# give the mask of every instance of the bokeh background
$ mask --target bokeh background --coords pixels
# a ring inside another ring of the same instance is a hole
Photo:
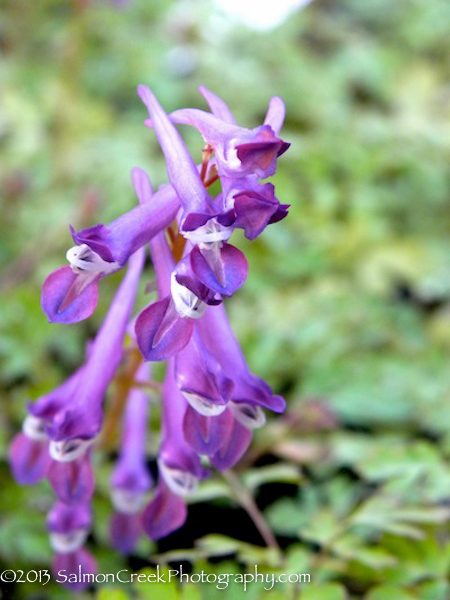
[[[167,179],[164,164],[151,132],[142,125],[146,112],[135,94],[138,83],[150,85],[167,111],[186,106],[206,107],[196,88],[202,83],[228,102],[241,125],[253,127],[261,124],[270,96],[281,95],[287,103],[287,121],[282,136],[293,145],[280,161],[275,181],[280,201],[293,205],[288,218],[250,244],[236,233],[235,241],[248,255],[250,270],[246,285],[226,306],[252,369],[288,398],[289,410],[256,433],[252,448],[235,470],[241,493],[218,475],[202,485],[191,503],[189,521],[181,531],[155,545],[144,539],[132,557],[121,557],[108,548],[109,501],[106,487],[114,452],[100,452],[96,458],[98,477],[94,528],[88,543],[103,573],[154,568],[157,561],[215,573],[251,572],[254,565],[270,573],[311,573],[310,585],[277,584],[270,592],[253,583],[245,593],[240,583],[218,591],[214,585],[99,585],[81,597],[120,600],[132,598],[315,600],[445,600],[449,599],[450,535],[448,524],[450,491],[450,6],[447,0],[316,0],[282,14],[284,3],[171,0],[4,0],[0,4],[0,326],[1,402],[0,425],[0,569],[44,569],[51,559],[44,516],[53,499],[48,485],[20,489],[11,478],[6,459],[8,442],[20,428],[27,401],[51,389],[81,363],[85,340],[96,332],[122,274],[103,280],[100,305],[91,320],[72,326],[48,324],[39,306],[40,287],[47,273],[64,263],[65,250],[71,245],[68,224],[80,227],[110,221],[136,204],[128,173],[136,165],[147,169],[156,185]],[[71,598],[71,594],[55,584],[0,584],[5,598]],[[267,548],[245,509],[246,500],[255,500],[283,551]],[[200,157],[201,139],[187,127],[183,132],[196,160]],[[158,410],[155,406],[149,452],[158,447]],[[141,289],[140,306],[150,301]]]

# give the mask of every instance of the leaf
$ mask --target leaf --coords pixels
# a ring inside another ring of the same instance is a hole
[[[409,507],[397,506],[397,501],[387,497],[380,496],[376,496],[363,503],[351,517],[351,523],[354,525],[365,525],[379,530],[384,531],[418,540],[422,539],[424,535],[423,531],[415,526],[417,524],[442,523],[449,519],[450,513],[450,509],[441,507]]]
[[[325,583],[321,584],[305,584],[302,586],[301,599],[304,600],[347,600],[348,596],[344,588],[340,584],[334,583]],[[383,599],[387,600],[387,598]]]
[[[405,591],[400,588],[393,586],[386,585],[382,585],[372,589],[364,598],[364,600],[417,600],[417,597]]]

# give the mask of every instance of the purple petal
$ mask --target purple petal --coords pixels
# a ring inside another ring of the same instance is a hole
[[[187,108],[174,111],[170,114],[170,118],[174,123],[190,125],[196,128],[202,135],[209,144],[215,148],[226,143],[230,139],[241,136],[243,131],[248,134],[249,130],[246,130],[236,125],[227,122],[208,112],[197,109],[191,109]]]
[[[94,478],[89,456],[85,454],[82,458],[69,462],[64,462],[52,461],[47,475],[50,482],[56,495],[61,502],[68,503],[80,503],[89,501],[93,494],[95,485]]]
[[[213,114],[222,120],[228,123],[232,124],[236,124],[234,117],[230,109],[224,101],[209,90],[204,86],[200,86],[199,90],[207,102]]]
[[[179,496],[173,494],[165,484],[160,482],[154,497],[146,508],[142,516],[144,530],[153,541],[157,541],[183,526],[187,517],[187,508],[183,499]]]
[[[189,290],[196,296],[208,305],[216,305],[221,303],[222,301],[220,294],[210,289],[205,284],[201,283],[193,271],[189,253],[189,255],[179,262],[176,267],[176,281],[181,285],[185,287]]]
[[[271,127],[267,125],[264,125],[259,128],[252,140],[236,145],[237,157],[241,162],[244,169],[248,172],[257,173],[261,178],[265,178],[274,174],[276,170],[276,163],[277,157],[284,153],[289,147],[289,144],[276,137]]]
[[[180,207],[180,202],[173,189],[169,186],[163,186],[154,194],[149,202],[143,202],[107,225],[99,224],[78,232],[72,231],[72,235],[76,244],[86,244],[104,260],[108,262],[113,262],[123,266],[131,255],[148,242],[158,233],[167,227],[175,218]]]
[[[9,458],[10,467],[15,480],[22,485],[29,485],[37,483],[45,477],[51,461],[48,452],[48,442],[31,439],[21,432],[15,436],[10,445],[8,454]]]
[[[189,396],[195,396],[200,398],[209,403],[216,405],[225,405],[231,398],[234,385],[232,380],[224,376],[220,364],[211,353],[208,352],[198,332],[194,331],[189,343],[183,350],[178,353],[175,359],[175,375],[178,386],[180,390],[189,401]]]
[[[257,404],[257,405],[268,409],[274,412],[280,413],[284,411],[286,407],[285,399],[281,396],[273,394],[271,387],[262,379],[248,371],[242,372],[239,378],[235,379],[235,387],[233,395],[233,401],[237,403]]]
[[[165,360],[172,356],[184,348],[189,341],[193,328],[193,323],[192,319],[182,318],[177,315],[175,311],[168,311],[172,305],[170,298],[167,297],[162,300],[156,302],[152,304],[146,309],[142,311],[136,321],[135,329],[137,341],[140,350],[146,360],[157,361]]]
[[[80,529],[89,529],[91,522],[91,510],[89,504],[85,504],[81,503],[76,505],[71,505],[61,502],[57,502],[52,508],[48,514],[47,519],[47,529],[50,531],[65,534]]]
[[[142,532],[141,515],[137,514],[127,514],[116,512],[112,517],[110,525],[110,536],[113,547],[122,554],[131,554],[135,548],[140,536]]]
[[[75,390],[84,371],[84,365],[83,365],[59,386],[50,392],[50,393],[40,397],[34,402],[28,402],[27,409],[30,414],[44,421],[52,419],[61,408],[68,402],[69,402]]]
[[[280,221],[285,218],[288,214],[288,210],[290,207],[290,205],[285,204],[281,205],[280,205],[276,212],[273,214],[269,221],[269,224],[275,223]]]
[[[269,107],[264,121],[264,125],[269,125],[275,133],[278,135],[282,127],[284,122],[286,109],[283,101],[280,97],[276,96],[270,99]]]
[[[149,88],[141,85],[137,88],[139,96],[148,109],[153,125],[154,130],[165,157],[169,180],[176,191],[183,204],[189,211],[202,212],[206,204],[208,195],[199,175],[197,168],[180,135]]]
[[[143,203],[152,199],[153,193],[152,185],[150,179],[148,175],[143,169],[137,167],[131,170],[131,176],[132,182],[136,192],[139,202]]]
[[[184,415],[183,428],[184,437],[186,441],[192,448],[197,453],[201,455],[213,455],[220,450],[224,440],[229,438],[231,428],[233,427],[234,419],[230,412],[226,410],[219,415],[210,417],[199,414],[192,406],[188,406]]]
[[[238,421],[234,419],[233,424],[227,431],[228,435],[224,435],[221,446],[217,452],[212,456],[210,458],[212,464],[221,471],[233,467],[241,458],[246,451],[250,444],[252,439],[252,434],[251,430],[241,425]]]
[[[234,209],[236,216],[235,227],[239,227],[244,229],[247,239],[253,240],[263,231],[279,208],[279,203],[274,194],[274,185],[267,183],[259,191],[250,189],[235,194],[234,199]]]
[[[82,576],[90,574],[96,574],[98,570],[97,564],[93,556],[85,548],[81,548],[71,553],[56,554],[52,564],[52,570],[54,577],[58,579],[67,588],[78,591],[86,588],[90,586],[89,578]],[[67,581],[62,581],[63,577],[60,576],[60,571],[67,577]]]
[[[41,304],[44,312],[50,322],[65,323],[74,323],[86,319],[92,315],[96,308],[99,295],[99,276],[92,280],[83,288],[77,290],[77,284],[82,276],[75,274],[72,270],[70,266],[64,266],[51,273],[46,279],[43,285],[41,297]],[[67,299],[72,299],[68,304]]]
[[[195,246],[190,253],[190,259],[193,272],[204,285],[216,292],[223,295],[230,296],[238,289],[242,286],[247,276],[248,268],[248,264],[244,254],[235,247],[229,244],[225,243],[220,250],[220,258],[215,264],[209,263],[198,246]]]

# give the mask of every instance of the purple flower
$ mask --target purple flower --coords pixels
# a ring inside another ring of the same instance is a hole
[[[263,179],[275,174],[277,158],[289,148],[289,144],[277,137],[276,133],[267,120],[265,124],[252,130],[240,127],[228,121],[224,121],[213,114],[197,109],[181,109],[171,113],[170,118],[174,123],[191,125],[198,129],[208,144],[214,149],[219,176],[238,177],[254,174]],[[279,112],[269,110],[269,119],[274,121],[278,128],[279,120]],[[155,127],[154,117],[151,124]]]
[[[279,201],[275,196],[275,188],[271,183],[260,184],[254,175],[237,179],[222,177],[223,194],[225,199],[226,205],[233,209],[234,219],[233,226],[244,230],[246,236],[250,241],[259,236],[268,224],[278,221],[287,216],[289,205],[281,205]]]
[[[32,403],[28,403],[28,414],[23,423],[22,433],[16,435],[9,447],[9,461],[13,475],[17,482],[23,485],[36,483],[45,477],[51,462],[48,451],[48,439],[45,429],[46,421],[52,418],[65,403],[69,401],[82,373],[82,367],[62,384],[47,394]]]
[[[155,541],[168,535],[183,525],[187,517],[187,509],[184,497],[195,491],[199,480],[205,477],[208,473],[202,467],[198,456],[183,438],[183,423],[184,413],[187,407],[186,401],[175,384],[173,360],[169,360],[163,390],[162,440],[158,456],[159,481],[155,494],[143,512],[143,525],[144,529],[151,539]]]
[[[51,441],[50,454],[55,460],[67,462],[75,459],[82,455],[91,444],[100,430],[102,422],[102,403],[108,386],[114,376],[122,357],[122,347],[127,325],[133,306],[144,258],[143,248],[131,258],[129,268],[121,284],[100,330],[94,342],[80,378],[70,398],[52,417],[45,428]]]
[[[172,491],[165,483],[163,479],[160,479],[154,496],[144,511],[142,521],[144,529],[147,534],[153,541],[157,541],[183,526],[187,517],[187,507],[184,499]]]
[[[43,479],[46,475],[50,462],[48,451],[48,443],[46,437],[42,439],[34,439],[23,433],[19,433],[13,439],[9,447],[8,455],[10,467],[15,480],[22,485],[31,485],[36,483]]]
[[[48,469],[47,474],[48,479],[58,499],[67,504],[75,504],[87,502],[90,500],[94,492],[95,484],[94,475],[90,458],[90,451],[81,456],[68,462],[62,462],[58,460],[52,460]],[[71,451],[69,445],[68,451]]]
[[[223,305],[215,307],[210,307],[199,325],[199,329],[208,349],[221,364],[224,374],[234,381],[234,390],[229,407],[236,418],[245,426],[249,428],[259,427],[264,424],[265,418],[261,408],[267,408],[275,412],[283,412],[286,404],[284,398],[273,394],[269,385],[261,379],[250,372],[247,365],[241,349],[233,333],[225,312]]]
[[[41,300],[43,309],[50,322],[71,323],[88,318],[95,310],[98,299],[98,285],[100,278],[121,269],[132,254],[173,221],[179,209],[179,200],[170,186],[163,186],[152,198],[151,202],[143,202],[108,225],[99,224],[78,232],[71,229],[76,245],[66,253],[70,266],[60,268],[50,274],[44,282]],[[139,190],[139,174],[141,170],[137,169],[132,174],[135,185]],[[147,196],[147,190],[143,189],[140,196]]]
[[[132,552],[142,531],[140,514],[145,502],[145,496],[152,486],[152,480],[146,465],[146,435],[149,400],[147,394],[138,388],[134,388],[129,394],[125,411],[121,448],[119,458],[111,478],[111,498],[116,510],[111,520],[110,529],[111,540],[113,545],[120,553],[127,554]],[[142,364],[135,377],[138,382],[148,382],[148,364]]]
[[[54,550],[59,553],[70,553],[74,552],[83,546],[89,533],[91,524],[91,512],[89,503],[71,504],[66,504],[59,501],[51,509],[47,517],[47,528],[50,533],[50,538],[51,544]]]
[[[196,489],[199,480],[207,476],[207,471],[202,467],[198,456],[186,442],[183,435],[183,420],[185,411],[187,407],[187,402],[175,383],[173,359],[168,361],[166,377],[163,386],[162,398],[163,402],[162,425],[162,440],[158,455],[158,467],[160,475],[173,493],[180,495],[188,495]]]
[[[231,399],[234,386],[233,381],[225,376],[217,359],[208,351],[203,342],[197,328],[195,328],[191,338],[186,347],[175,356],[175,377],[179,389],[192,407],[202,415],[211,416],[219,415],[225,410],[227,402]]]
[[[137,513],[132,514],[120,512],[115,512],[111,518],[110,527],[110,538],[112,546],[120,553],[126,555],[132,553],[143,531],[142,518],[141,514]]]
[[[166,165],[170,183],[177,194],[183,206],[183,216],[181,220],[182,231],[188,231],[201,227],[210,219],[215,216],[216,212],[212,200],[208,195],[194,162],[178,132],[149,88],[141,85],[138,89],[138,93],[148,110],[153,123],[154,130],[163,152],[166,160]],[[223,239],[229,238],[229,233],[225,231]]]
[[[144,86],[139,86],[138,91],[141,98],[148,109],[155,132],[165,157],[169,179],[180,199],[183,206],[183,214],[180,221],[180,229],[183,235],[193,243],[198,245],[193,248],[190,259],[193,272],[200,282],[215,293],[231,296],[244,282],[247,275],[247,262],[242,252],[236,248],[226,243],[232,233],[232,212],[224,210],[220,197],[214,200],[209,197],[195,164],[178,132],[150,90]]]
[[[198,285],[194,277],[187,274],[181,276],[176,272],[173,258],[165,236],[161,233],[151,241],[150,248],[157,281],[159,300],[142,311],[136,321],[135,329],[138,346],[146,360],[159,361],[169,358],[178,352],[188,343],[192,333],[194,320],[201,317],[206,309],[205,299],[207,302],[212,294],[202,284]]]
[[[269,385],[250,371],[221,304],[244,284],[249,269],[244,254],[228,242],[235,228],[241,228],[249,241],[257,238],[268,225],[286,217],[289,206],[279,203],[273,184],[260,181],[276,173],[277,159],[290,145],[278,137],[286,112],[281,98],[272,97],[263,125],[251,130],[238,126],[226,102],[204,87],[199,88],[212,112],[186,108],[167,115],[151,91],[143,85],[137,89],[149,112],[150,121],[165,157],[170,184],[160,187],[154,195],[148,174],[138,167],[130,175],[140,204],[108,225],[100,224],[72,233],[75,244],[66,254],[69,264],[48,275],[43,287],[42,306],[49,320],[64,323],[78,322],[92,315],[98,300],[100,279],[130,264],[105,319],[80,368],[60,386],[29,405],[22,432],[15,437],[8,452],[14,478],[27,485],[47,477],[58,500],[46,519],[52,545],[56,553],[52,570],[67,573],[65,585],[76,589],[86,588],[97,568],[93,557],[83,547],[91,527],[91,504],[95,483],[92,459],[93,446],[102,427],[104,397],[122,362],[125,335],[128,331],[147,361],[169,360],[162,389],[161,440],[157,456],[158,484],[150,501],[145,500],[153,482],[147,467],[146,436],[150,398],[143,388],[150,378],[148,364],[136,363],[135,348],[127,357],[127,364],[118,386],[119,393],[108,416],[114,419],[125,400],[123,430],[117,462],[111,476],[111,499],[115,510],[110,523],[111,544],[121,553],[132,553],[143,530],[155,541],[182,527],[188,517],[186,500],[209,473],[202,462],[223,471],[237,464],[251,443],[253,429],[265,423],[264,408],[281,413],[286,406],[283,397],[274,395]],[[148,242],[155,271],[158,299],[143,310],[135,321],[130,320]],[[196,165],[177,130],[176,123],[195,126],[206,140],[201,165]],[[206,190],[220,177],[221,193],[212,198]]]
[[[56,554],[52,564],[52,571],[55,577],[67,588],[77,591],[87,588],[90,584],[88,575],[95,575],[98,570],[97,564],[94,558],[89,551],[83,548],[70,553],[60,553]],[[60,573],[65,577],[64,582]]]

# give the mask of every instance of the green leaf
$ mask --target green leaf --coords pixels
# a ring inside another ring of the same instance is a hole
[[[417,597],[395,586],[383,585],[372,589],[364,598],[364,600],[417,600]]]
[[[336,583],[330,583],[316,584],[303,584],[301,595],[302,600],[347,600],[348,596],[344,588],[340,585]]]

